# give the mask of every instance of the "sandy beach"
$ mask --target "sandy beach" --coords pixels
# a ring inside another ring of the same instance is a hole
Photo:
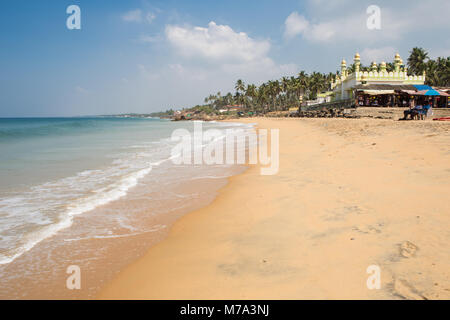
[[[450,175],[450,123],[427,121],[402,122],[376,119],[282,119],[254,118],[241,121],[256,122],[259,128],[280,129],[280,169],[277,175],[261,176],[258,165],[252,166],[244,173],[233,177],[210,205],[185,215],[174,224],[166,239],[155,245],[140,259],[127,267],[99,294],[98,299],[450,299],[450,293],[450,204],[448,198]],[[381,273],[381,288],[369,290],[366,283],[369,276],[366,270],[371,265],[379,266]]]

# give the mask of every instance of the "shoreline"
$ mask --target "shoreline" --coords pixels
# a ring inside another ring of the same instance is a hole
[[[450,140],[449,125],[429,122],[402,123],[384,120],[307,119],[309,120],[252,118],[243,122],[257,122],[258,128],[280,128],[280,172],[274,176],[259,176],[258,166],[250,166],[244,173],[231,177],[211,204],[201,209],[188,213],[174,223],[166,238],[149,249],[144,256],[121,271],[115,279],[106,285],[96,298],[102,299],[402,299],[448,299],[450,295],[449,269],[450,259],[445,248],[448,243],[449,205],[443,201],[450,172],[449,164],[450,156],[444,149]],[[382,271],[381,290],[368,290],[366,283],[368,275],[365,270],[375,263]],[[412,201],[407,197],[421,193],[420,201]]]
[[[217,190],[226,184],[226,178],[245,170],[244,166],[239,165],[227,167],[197,166],[190,167],[174,166],[171,161],[156,162],[152,166],[151,173],[144,175],[118,198],[98,206],[74,217],[70,226],[42,239],[32,248],[11,262],[0,266],[0,297],[7,299],[94,299],[105,283],[109,282],[118,272],[147,252],[148,248],[164,239],[170,226],[181,216],[204,206],[211,202],[217,194]],[[65,284],[68,277],[67,268],[72,265],[78,266],[82,273],[82,284],[80,290],[68,290]],[[124,154],[132,156],[142,150],[133,149]],[[113,186],[122,177],[117,177],[113,179]],[[151,153],[145,148],[146,155]],[[133,141],[134,145],[143,145]],[[69,207],[70,202],[63,204]],[[162,154],[155,153],[165,159]],[[183,126],[189,128],[192,124]],[[217,127],[215,124],[207,127]],[[37,269],[40,275],[36,276]]]
[[[120,199],[93,210],[86,214],[77,216],[71,226],[44,240],[9,264],[1,266],[0,270],[2,274],[0,296],[7,300],[11,298],[14,292],[20,292],[23,297],[13,296],[18,299],[94,299],[105,283],[111,281],[118,272],[141,257],[154,245],[165,239],[169,230],[173,223],[186,214],[208,205],[216,197],[218,189],[227,183],[226,176],[241,172],[246,169],[240,166],[223,172],[224,177],[210,178],[206,177],[184,182],[174,189],[163,188],[158,194],[154,192],[147,193],[145,184],[132,189],[129,194]],[[145,215],[138,221],[134,221],[136,225],[125,225],[120,229],[114,229],[115,234],[104,234],[100,235],[92,234],[89,227],[93,225],[112,228],[110,220],[105,220],[105,214],[109,214],[113,220],[120,217],[114,211],[126,212],[140,208],[150,214]],[[76,265],[80,267],[82,278],[81,290],[67,290],[65,285],[67,277],[66,268],[70,265]],[[153,214],[152,197],[165,192],[174,192],[190,199],[187,202],[181,198],[176,201],[158,201],[157,207],[164,206],[166,212]],[[31,266],[39,270],[41,277],[36,277],[33,273],[21,271]],[[140,199],[136,195],[144,191],[149,200]],[[18,269],[23,276],[19,279],[11,277]],[[52,264],[45,258],[52,255]],[[135,233],[130,233],[131,226],[136,228]]]

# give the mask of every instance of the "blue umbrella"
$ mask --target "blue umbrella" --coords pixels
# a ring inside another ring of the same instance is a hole
[[[433,89],[429,90],[423,95],[428,96],[440,96],[441,94],[437,91]]]
[[[431,87],[427,85],[414,85],[414,86],[418,91],[429,90],[433,90],[432,87]]]

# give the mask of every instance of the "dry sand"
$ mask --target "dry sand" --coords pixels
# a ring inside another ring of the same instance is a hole
[[[450,147],[450,124],[429,121],[403,122],[367,119],[263,119],[249,119],[261,128],[280,128],[280,172],[275,176],[261,176],[258,166],[253,166],[243,174],[233,177],[212,204],[185,216],[175,223],[167,238],[150,249],[145,256],[125,269],[99,294],[101,299],[393,299],[450,299],[450,293]],[[381,289],[368,290],[366,283],[368,276],[366,269],[371,265],[379,265],[381,272]]]

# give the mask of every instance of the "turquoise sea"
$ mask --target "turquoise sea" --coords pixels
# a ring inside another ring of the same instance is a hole
[[[193,131],[193,122],[173,122],[166,120],[147,118],[104,117],[82,117],[78,118],[42,118],[0,119],[0,283],[5,294],[11,297],[11,290],[6,294],[9,278],[18,276],[18,269],[25,274],[31,269],[48,268],[42,261],[36,262],[36,256],[46,252],[46,257],[51,260],[56,259],[57,248],[83,239],[122,238],[165,228],[164,224],[155,222],[150,223],[148,218],[166,214],[194,202],[200,191],[195,191],[195,181],[223,179],[235,172],[228,166],[177,166],[172,163],[171,151],[175,144],[170,138],[173,131],[179,127]],[[205,129],[213,128],[222,130],[238,125],[210,122],[202,124]],[[199,183],[199,190],[214,192],[214,188],[202,188]],[[78,220],[84,223],[82,227],[73,225]],[[86,259],[91,253],[84,248]],[[13,273],[10,265],[15,265]]]

